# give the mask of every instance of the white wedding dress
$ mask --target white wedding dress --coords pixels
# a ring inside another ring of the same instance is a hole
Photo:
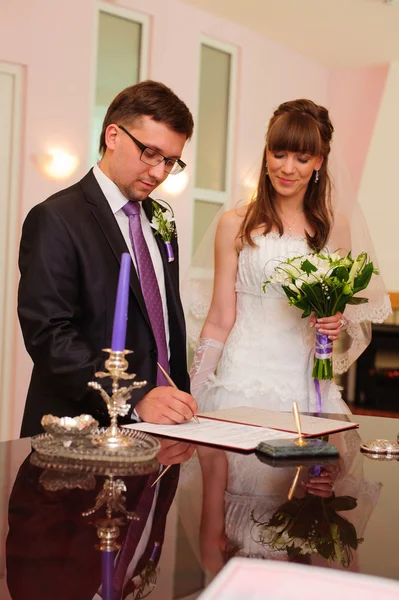
[[[282,290],[267,286],[266,293],[262,291],[262,284],[273,272],[278,260],[310,253],[305,238],[271,233],[254,237],[256,247],[245,245],[239,255],[235,288],[237,296],[236,320],[227,340],[217,370],[196,398],[201,412],[237,406],[247,406],[287,411],[292,411],[292,403],[296,401],[301,412],[317,412],[316,397],[312,376],[315,330],[309,326],[309,319],[301,319],[302,311],[288,304],[286,296]],[[327,398],[323,398],[322,411],[332,413],[350,413],[349,409],[343,401],[336,385],[332,381]]]

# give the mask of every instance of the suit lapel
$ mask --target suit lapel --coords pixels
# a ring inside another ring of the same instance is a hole
[[[91,170],[81,181],[80,183],[86,197],[87,202],[90,204],[90,209],[112,250],[120,266],[122,253],[129,252],[128,248],[109,204],[95,178]],[[151,327],[139,280],[135,268],[132,267],[130,277],[130,286],[149,325]]]

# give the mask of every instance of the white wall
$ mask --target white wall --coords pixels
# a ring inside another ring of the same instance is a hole
[[[398,167],[399,161],[399,120],[398,116],[399,96],[399,62],[391,63],[388,75],[367,156],[360,185],[360,200],[365,212],[382,270],[385,282],[389,290],[395,291],[399,290],[399,250],[398,239],[399,205]]]

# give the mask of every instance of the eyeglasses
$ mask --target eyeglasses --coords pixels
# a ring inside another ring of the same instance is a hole
[[[170,174],[176,174],[180,173],[185,169],[186,165],[184,162],[179,159],[175,159],[167,158],[157,151],[143,144],[138,140],[124,127],[120,125],[117,125],[118,128],[125,132],[128,136],[137,146],[141,151],[140,160],[146,164],[152,166],[157,166],[163,161],[165,161],[165,171]]]

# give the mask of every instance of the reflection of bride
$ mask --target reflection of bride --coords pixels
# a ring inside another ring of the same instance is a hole
[[[204,569],[215,575],[232,556],[241,556],[288,561],[286,550],[276,551],[260,543],[251,513],[257,519],[265,521],[287,500],[287,495],[296,473],[296,467],[273,467],[263,463],[254,455],[248,456],[205,447],[197,449],[199,461],[195,458],[183,465],[181,481],[181,496],[179,504],[183,526],[192,527],[200,512],[199,541],[199,557]],[[341,458],[338,463],[325,466],[327,477],[313,477],[307,468],[303,468],[295,492],[297,498],[309,493],[326,498],[334,492],[336,497],[351,496],[357,500],[356,509],[341,514],[355,527],[358,538],[363,537],[367,523],[377,502],[380,491],[380,483],[364,479],[363,466],[364,457],[359,451],[360,436],[356,431],[331,436],[331,440],[339,449]],[[201,478],[202,473],[202,506],[193,511],[193,503],[200,495],[192,483]],[[328,561],[316,556],[306,556],[302,559],[309,563],[328,566]],[[348,569],[356,571],[358,563],[356,551]],[[186,519],[183,506],[192,506]],[[340,568],[339,563],[330,563],[333,568]],[[193,540],[196,536],[191,533],[188,538]]]
[[[316,398],[311,373],[316,327],[335,341],[342,331],[351,343],[341,354],[334,350],[335,373],[343,373],[365,348],[370,338],[370,321],[383,321],[390,312],[389,300],[380,278],[376,276],[364,295],[370,296],[368,305],[347,307],[344,320],[340,313],[316,323],[315,318],[301,319],[301,311],[289,306],[281,290],[268,289],[266,293],[262,293],[262,283],[271,275],[277,259],[306,254],[313,249],[352,249],[353,255],[366,250],[375,262],[370,242],[355,203],[349,204],[342,185],[339,189],[339,200],[330,205],[330,180],[328,166],[332,129],[327,110],[306,99],[281,104],[270,121],[256,198],[248,207],[242,207],[226,212],[219,222],[215,243],[215,281],[211,306],[202,330],[191,373],[192,391],[202,411],[244,405],[255,406],[277,410],[291,410],[292,402],[296,400],[301,411],[316,411]],[[184,293],[189,334],[193,320],[204,310],[199,283],[191,278]],[[323,402],[323,411],[334,413],[350,412],[333,383],[328,396]]]

